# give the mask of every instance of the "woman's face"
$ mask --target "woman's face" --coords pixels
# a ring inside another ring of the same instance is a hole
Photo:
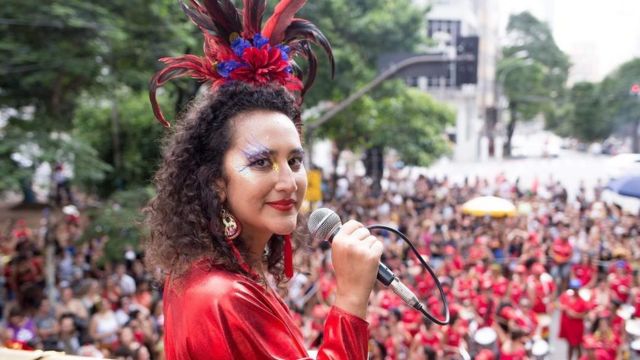
[[[247,240],[264,238],[274,234],[284,235],[292,233],[296,227],[297,215],[305,194],[307,183],[307,177],[303,162],[303,150],[298,133],[292,121],[284,114],[272,111],[252,111],[240,114],[231,119],[233,128],[232,144],[224,157],[224,172],[227,182],[224,187],[223,195],[228,209],[239,221],[242,227],[242,236]]]

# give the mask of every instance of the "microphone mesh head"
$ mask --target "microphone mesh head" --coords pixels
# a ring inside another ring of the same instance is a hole
[[[320,208],[313,211],[308,220],[308,229],[313,239],[328,240],[333,231],[341,226],[341,218],[333,211],[326,208]]]

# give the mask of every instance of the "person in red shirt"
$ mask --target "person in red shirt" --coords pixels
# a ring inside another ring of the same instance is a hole
[[[613,330],[610,324],[612,319],[612,313],[608,310],[602,310],[597,315],[597,317],[593,324],[591,333],[593,338],[597,344],[599,348],[604,349],[608,354],[611,359],[616,359],[618,356],[618,349],[620,348],[621,342],[620,336]]]
[[[543,265],[539,263],[532,264],[531,274],[527,281],[527,289],[529,298],[533,305],[532,309],[538,314],[545,314],[549,311],[549,307],[555,288],[555,284],[550,276],[546,273]]]
[[[441,331],[438,329],[433,327],[433,323],[427,320],[423,320],[420,325],[418,332],[411,343],[410,354],[410,359],[426,357],[426,359],[431,360],[442,358],[443,354],[442,335]]]
[[[584,253],[581,257],[581,261],[578,263],[573,265],[571,269],[571,277],[580,280],[581,284],[583,284],[583,287],[592,288],[595,283],[597,279],[597,268],[589,254]]]
[[[516,360],[523,360],[527,359],[527,355],[525,345],[525,336],[529,331],[524,329],[529,321],[525,319],[521,311],[516,307],[509,305],[501,307],[497,316],[499,320],[492,326],[498,335],[499,343],[499,359]]]
[[[630,267],[626,261],[622,260],[617,260],[612,266],[608,279],[611,292],[612,300],[616,301],[621,304],[626,303],[630,295],[633,279]]]
[[[569,283],[569,289],[560,296],[559,303],[561,312],[560,330],[559,337],[565,339],[568,344],[568,359],[571,359],[575,351],[581,357],[581,346],[584,334],[584,319],[589,309],[589,305],[579,296],[578,291],[580,287],[579,280],[575,279]]]
[[[569,241],[569,235],[568,224],[560,223],[558,226],[560,233],[558,237],[553,242],[551,248],[551,255],[553,263],[551,270],[551,274],[559,283],[559,291],[563,292],[568,281],[571,269],[571,264],[570,262],[573,251],[573,247]]]
[[[23,219],[19,219],[16,223],[15,228],[11,231],[12,236],[15,240],[20,241],[28,240],[32,238],[32,231],[27,225],[26,221]]]

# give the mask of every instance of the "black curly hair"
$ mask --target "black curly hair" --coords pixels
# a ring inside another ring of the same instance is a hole
[[[154,178],[157,194],[149,203],[145,210],[147,222],[150,228],[150,236],[146,241],[145,262],[150,269],[160,269],[175,276],[183,275],[194,261],[204,258],[210,260],[211,265],[218,266],[234,272],[244,272],[225,240],[223,234],[223,225],[219,215],[223,206],[214,185],[218,179],[226,180],[223,170],[223,159],[231,144],[233,132],[233,121],[229,120],[240,113],[256,110],[266,110],[279,112],[289,117],[301,135],[301,125],[299,105],[295,98],[282,87],[258,86],[237,82],[228,84],[195,100],[183,118],[165,140],[162,163]],[[275,234],[268,243],[267,269],[278,281],[282,280],[283,237]],[[240,237],[233,242],[246,259],[247,247]],[[294,243],[300,242],[299,236],[293,235]]]

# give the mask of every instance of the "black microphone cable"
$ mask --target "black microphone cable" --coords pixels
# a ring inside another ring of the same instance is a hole
[[[396,229],[384,225],[375,224],[367,227],[370,230],[384,230],[392,232],[401,237],[410,247],[422,265],[429,273],[434,281],[439,292],[444,306],[444,311],[445,319],[443,320],[438,319],[429,312],[421,302],[416,306],[414,306],[415,309],[420,311],[423,315],[431,321],[439,325],[448,325],[450,322],[450,314],[447,300],[439,280],[431,268],[422,257],[409,239],[402,233]]]

